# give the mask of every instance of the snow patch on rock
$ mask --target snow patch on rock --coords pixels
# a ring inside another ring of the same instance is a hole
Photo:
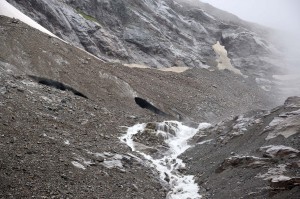
[[[279,117],[275,117],[264,130],[264,132],[270,131],[270,132],[266,138],[266,140],[268,140],[276,137],[280,135],[285,136],[283,137],[287,138],[291,136],[300,132],[300,127],[299,129],[300,121],[300,111],[297,110],[297,111],[288,112],[280,115]]]
[[[71,163],[76,167],[84,170],[86,169],[85,166],[80,163],[76,161],[72,161]]]
[[[299,150],[287,146],[281,145],[273,146],[275,145],[268,145],[270,146],[265,146],[260,148],[261,151],[265,151],[265,155],[273,158],[277,156],[282,156],[280,157],[287,156],[294,156],[299,153]]]
[[[263,174],[259,174],[255,177],[262,178],[265,180],[273,180],[280,179],[284,172],[286,172],[286,166],[285,164],[281,164],[276,167],[274,168],[269,168],[267,173]]]
[[[0,15],[3,15],[8,17],[17,19],[27,24],[32,27],[41,31],[53,37],[58,38],[57,36],[52,33],[48,30],[43,27],[29,17],[24,14],[6,1],[2,0],[1,2],[0,0]]]
[[[227,51],[224,46],[221,45],[219,41],[218,40],[216,44],[212,46],[214,50],[218,57],[216,60],[218,64],[217,66],[219,70],[224,70],[226,69],[231,71],[237,74],[242,75],[243,75],[240,70],[236,69],[231,63],[229,57],[228,59]]]

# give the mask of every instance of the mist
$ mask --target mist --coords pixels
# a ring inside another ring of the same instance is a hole
[[[289,32],[300,31],[300,0],[242,0],[200,0],[210,4],[218,8],[229,12],[236,15],[242,19],[253,22],[276,29],[281,30],[285,30]]]
[[[256,23],[273,29],[270,39],[272,43],[275,43],[282,57],[279,64],[283,72],[273,77],[275,79],[281,81],[282,87],[284,87],[282,94],[286,97],[292,95],[300,95],[300,88],[298,88],[300,84],[300,42],[299,38],[300,32],[300,0],[225,0],[201,0],[201,2],[208,3],[222,10],[224,10],[233,14],[244,20]]]

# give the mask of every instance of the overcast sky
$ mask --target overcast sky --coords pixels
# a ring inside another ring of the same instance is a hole
[[[254,22],[264,25],[279,29],[283,29],[291,31],[296,31],[300,33],[300,0],[201,0],[202,2],[206,2],[214,6],[227,11],[236,15],[243,19]]]

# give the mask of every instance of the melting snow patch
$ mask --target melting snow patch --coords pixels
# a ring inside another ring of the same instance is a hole
[[[150,129],[145,129],[148,124],[138,124],[133,126],[128,129],[127,133],[120,138],[122,142],[126,143],[132,150],[137,152],[150,162],[151,166],[159,172],[161,180],[169,185],[171,190],[167,195],[167,199],[198,199],[202,197],[198,194],[199,188],[194,180],[194,176],[190,175],[183,175],[179,170],[186,167],[184,162],[177,157],[188,149],[191,145],[188,145],[188,140],[194,136],[200,129],[204,129],[210,127],[211,125],[207,123],[201,123],[197,129],[186,126],[179,122],[175,121],[169,121],[156,124],[155,135],[158,136],[162,135],[165,138],[164,142],[166,145],[167,151],[163,151],[163,156],[155,157],[142,152],[143,148],[139,148],[140,143],[134,141],[134,137],[138,134],[142,134],[144,130],[147,131]]]
[[[289,147],[282,145],[273,146],[275,145],[268,145],[270,146],[265,146],[260,148],[260,150],[265,151],[265,153],[267,156],[274,157],[279,156],[294,155],[299,153],[299,151],[291,147]]]
[[[113,155],[110,159],[104,161],[103,164],[106,167],[110,169],[111,168],[118,168],[122,169],[123,167],[123,165],[121,161],[122,160],[124,156],[123,156],[119,154],[117,154]]]
[[[264,179],[262,180],[268,180],[272,182],[273,183],[284,182],[288,181],[293,179],[292,178],[287,176],[283,175],[284,172],[286,172],[286,166],[287,165],[281,164],[274,168],[269,168],[268,172],[264,174],[259,174],[255,177],[262,178]]]
[[[55,35],[51,32],[40,25],[32,19],[24,14],[16,8],[4,0],[0,0],[0,15],[3,15],[11,18],[15,18],[38,30],[47,34],[64,42],[67,42],[63,40]],[[98,60],[105,62],[105,61],[86,51],[82,49],[75,46],[73,46],[80,50],[84,52]]]
[[[13,6],[7,2],[5,1],[1,1],[0,4],[0,15],[3,15],[9,17],[18,19],[32,27],[37,29],[53,37],[59,38],[56,36],[52,33],[46,29],[30,18],[21,12]]]
[[[45,96],[40,96],[40,98],[49,103],[50,103],[54,102],[49,98]]]
[[[120,169],[120,170],[124,171],[123,162],[122,164],[122,159],[129,159],[134,158],[138,160],[138,158],[134,157],[132,156],[134,155],[127,155],[115,154],[108,152],[99,153],[95,153],[88,151],[86,152],[89,154],[91,154],[98,158],[101,158],[97,160],[99,161],[100,159],[101,165],[102,165],[109,169],[114,168]]]
[[[287,138],[295,134],[299,133],[300,126],[299,128],[300,122],[300,116],[298,111],[294,111],[292,112],[281,114],[281,117],[275,117],[264,130],[264,132],[269,131],[271,131],[265,139],[268,140],[276,137],[279,135],[281,135]]]
[[[269,168],[267,173],[263,174],[259,174],[255,177],[262,178],[265,180],[272,180],[273,178],[276,179],[281,176],[283,175],[283,174],[286,170],[286,165],[282,164],[279,165],[275,168]]]
[[[170,67],[168,68],[163,68],[159,69],[160,71],[171,72],[180,73],[184,72],[190,68],[188,67]]]
[[[232,65],[230,60],[227,55],[227,51],[224,46],[222,46],[217,40],[217,43],[212,46],[213,50],[214,50],[218,57],[216,60],[218,62],[218,66],[217,66],[219,70],[223,70],[226,69],[231,71],[237,74],[242,75],[243,75],[240,70],[239,70]]]
[[[119,160],[105,160],[103,163],[104,166],[110,169],[113,168],[118,167],[119,168],[123,168],[122,162]]]
[[[261,86],[262,89],[268,92],[271,91],[271,86]]]
[[[274,126],[278,125],[284,121],[286,119],[279,117],[275,117],[271,122],[270,124],[269,122],[269,126],[271,127],[275,127]]]
[[[202,145],[203,144],[210,143],[214,140],[212,139],[208,139],[210,140],[205,140],[201,142],[197,143],[197,145]]]
[[[249,125],[251,121],[251,119],[249,118],[244,118],[243,116],[239,116],[237,120],[236,119],[237,123],[233,126],[233,129],[239,131],[237,132],[242,132],[247,131],[247,128],[245,127],[249,126]]]
[[[53,140],[55,140],[55,138],[47,135],[46,133],[43,133],[43,136],[49,138]]]
[[[72,161],[71,163],[76,167],[84,170],[86,169],[83,165],[76,161]]]
[[[273,177],[271,181],[273,182],[277,182],[286,181],[290,180],[291,178],[287,176],[280,175],[280,176]]]
[[[39,85],[35,82],[26,80],[22,80],[21,83],[27,86],[32,87],[36,87]]]

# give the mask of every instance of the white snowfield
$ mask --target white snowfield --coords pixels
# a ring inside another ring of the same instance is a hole
[[[69,43],[64,40],[58,37],[54,34],[39,24],[29,17],[24,14],[12,5],[10,4],[5,0],[0,0],[0,16],[6,16],[8,17],[17,19],[36,29],[60,40],[66,43]],[[74,47],[79,49],[79,50],[83,51],[93,57],[105,63],[106,61],[86,51],[85,50],[75,46]],[[71,44],[70,44],[70,45],[74,46]]]
[[[40,25],[32,19],[24,14],[6,1],[7,0],[0,0],[0,15],[6,16],[8,17],[17,19],[27,24],[32,27],[41,31],[53,37],[59,38],[58,37]]]

